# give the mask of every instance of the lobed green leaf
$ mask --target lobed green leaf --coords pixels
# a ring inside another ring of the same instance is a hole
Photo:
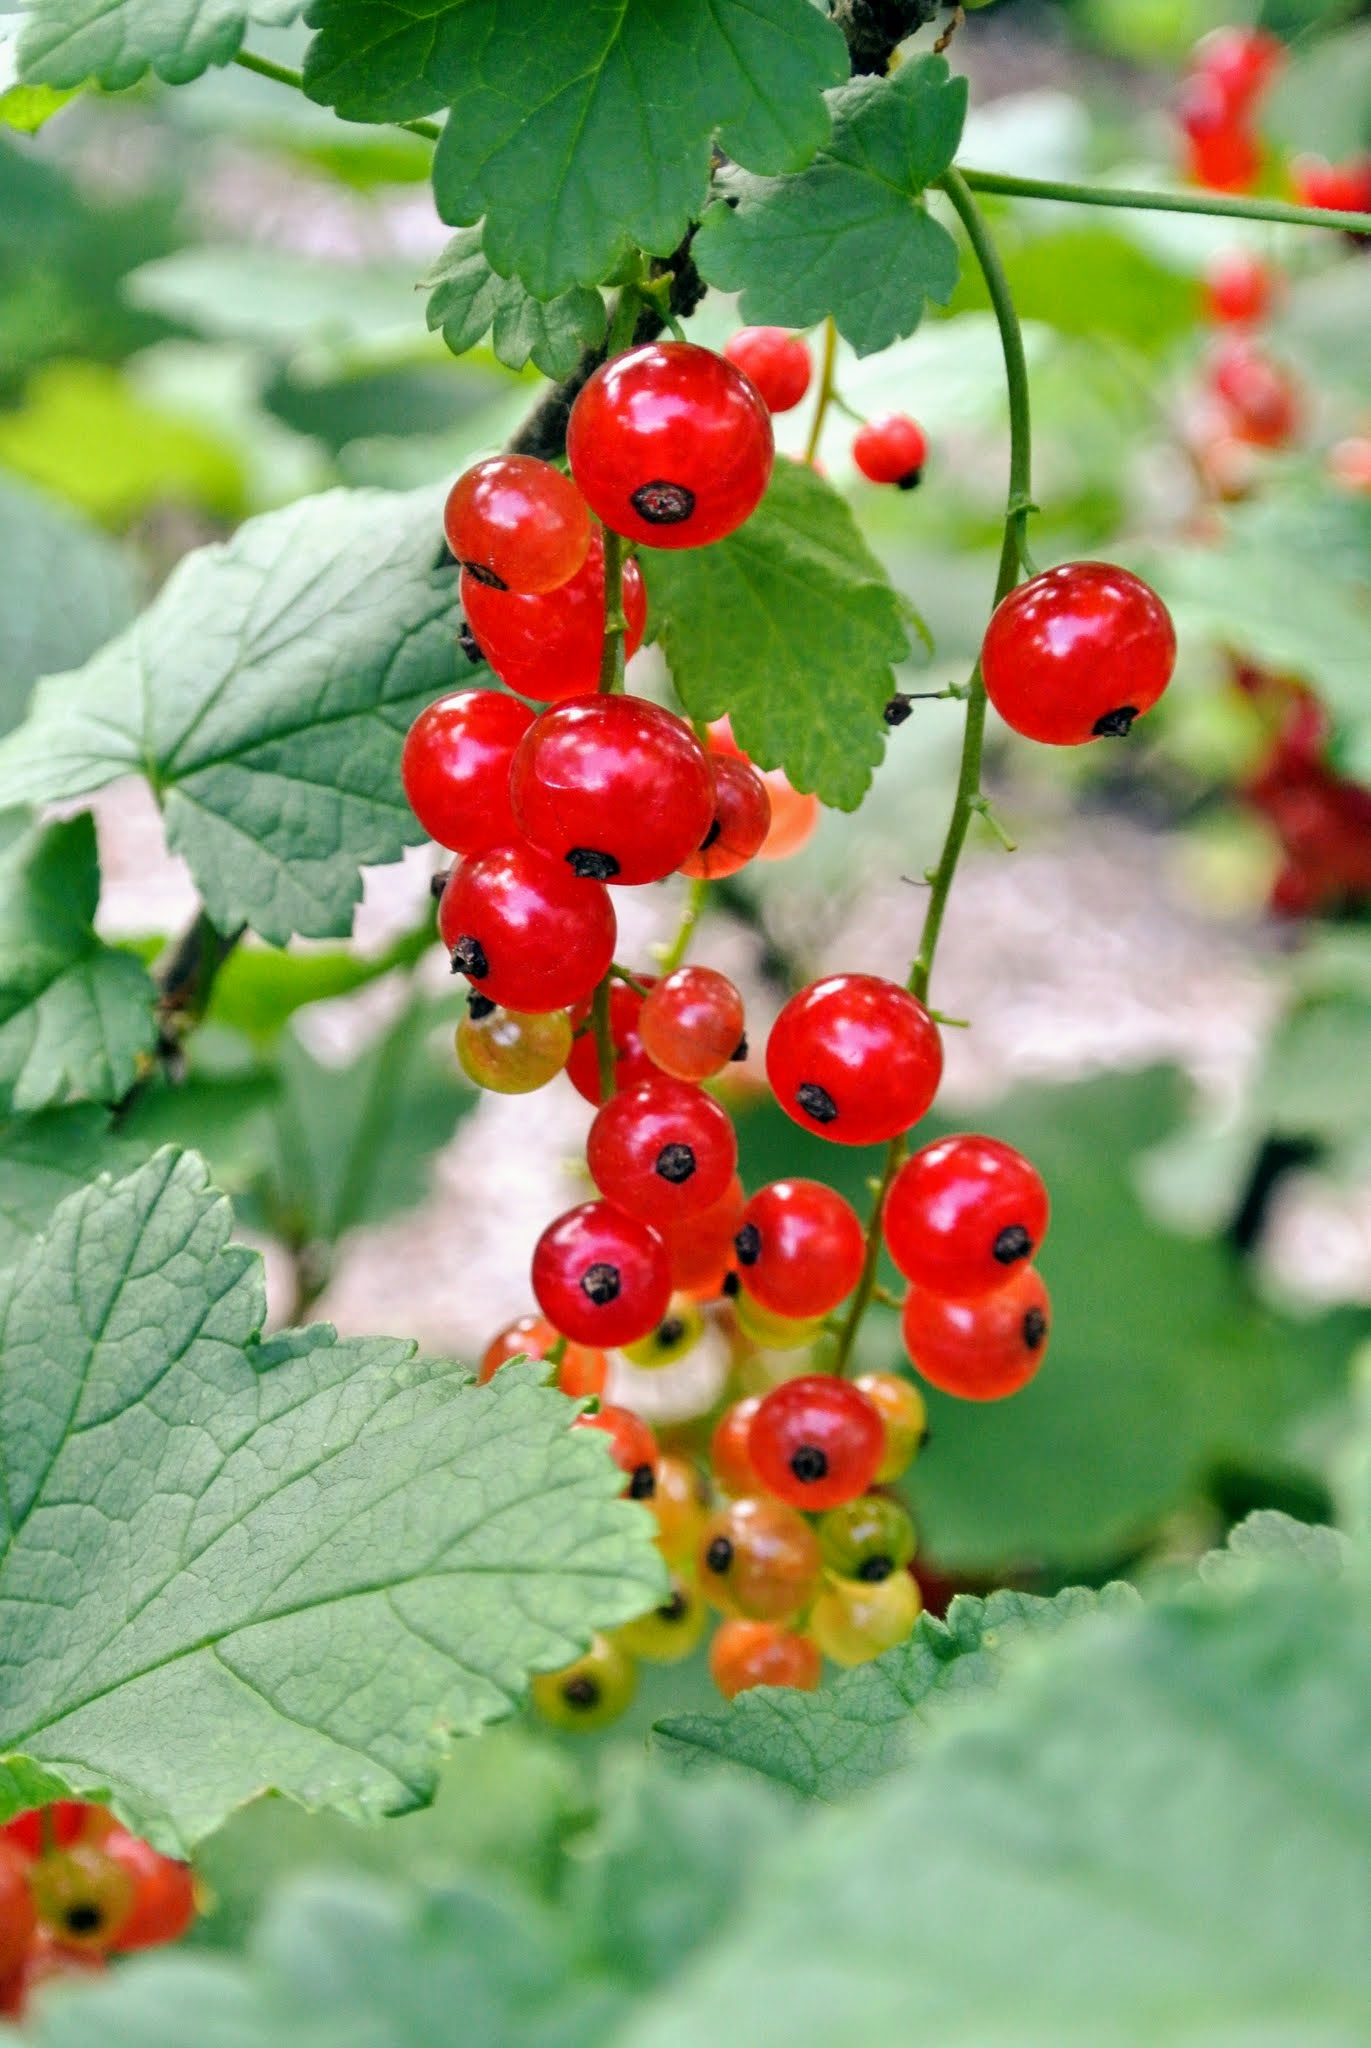
[[[464,228],[449,242],[423,281],[430,291],[426,315],[430,330],[441,329],[445,343],[456,356],[465,353],[490,333],[494,354],[511,369],[523,369],[530,360],[548,377],[563,378],[571,372],[585,349],[602,343],[607,327],[604,301],[599,291],[578,285],[546,301],[533,298],[517,279],[500,277],[485,258],[480,228]]]
[[[302,0],[31,0],[20,44],[21,78],[27,83],[73,88],[92,78],[108,91],[126,91],[151,70],[167,84],[183,84],[200,76],[208,67],[231,63],[251,26],[277,27],[296,18]]]

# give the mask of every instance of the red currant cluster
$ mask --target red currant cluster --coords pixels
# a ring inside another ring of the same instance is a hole
[[[0,2015],[19,2017],[36,1985],[54,1976],[103,1967],[107,1956],[172,1943],[188,1931],[196,1912],[195,1883],[188,1865],[165,1856],[120,1826],[106,1809],[81,1802],[63,1801],[23,1814],[0,1829]]]
[[[725,345],[724,355],[751,379],[772,414],[793,410],[805,395],[812,377],[812,359],[804,336],[776,327],[748,327],[737,332]],[[856,467],[868,480],[910,491],[920,483],[928,451],[924,430],[906,414],[890,413],[862,423],[852,441],[852,456]]]
[[[1253,189],[1261,169],[1262,149],[1255,122],[1259,101],[1277,77],[1285,59],[1280,39],[1262,30],[1241,25],[1215,29],[1196,45],[1182,87],[1176,115],[1185,141],[1185,168],[1190,181],[1220,192],[1245,192]]]
[[[1297,680],[1273,676],[1249,664],[1238,664],[1234,680],[1272,730],[1266,758],[1243,786],[1244,799],[1274,828],[1284,860],[1272,886],[1271,908],[1281,915],[1296,917],[1360,906],[1371,900],[1371,789],[1340,776],[1327,758],[1332,728],[1325,709],[1308,687]]]

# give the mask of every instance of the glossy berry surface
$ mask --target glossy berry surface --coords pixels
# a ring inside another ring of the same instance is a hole
[[[925,1007],[899,985],[869,974],[843,974],[826,978],[803,989],[783,1007],[770,1034],[766,1056],[768,1077],[779,1104],[796,1123],[836,1142],[858,1145],[884,1142],[910,1128],[929,1108],[941,1079],[943,1056],[940,1033]]]
[[[744,1005],[736,986],[719,971],[703,966],[682,966],[658,981],[645,996],[639,1018],[639,1035],[645,1052],[658,1068],[679,1080],[699,1082],[718,1074],[735,1058],[744,1039]]]
[[[708,1210],[660,1229],[668,1256],[673,1286],[702,1300],[715,1300],[734,1265],[734,1237],[741,1224],[745,1200],[740,1180],[735,1177],[719,1201]]]
[[[962,1297],[982,1295],[1003,1285],[1017,1264],[1033,1258],[1046,1232],[1049,1215],[1048,1193],[1032,1164],[1014,1148],[991,1138],[968,1134],[943,1138],[921,1149],[902,1165],[891,1187],[884,1215],[885,1240],[891,1256],[903,1276],[934,1293]]]
[[[707,756],[686,722],[640,697],[596,694],[552,706],[531,725],[515,751],[509,789],[520,830],[537,846],[565,862],[579,876],[627,884],[646,884],[674,872],[707,834],[714,816],[713,776]]]
[[[822,1673],[821,1655],[816,1645],[808,1638],[772,1622],[728,1618],[720,1624],[710,1645],[709,1672],[717,1688],[727,1700],[758,1685],[782,1686],[809,1692],[817,1688]]]
[[[107,1854],[102,1843],[78,1841],[69,1847],[44,1853],[31,1866],[29,1882],[38,1922],[66,1947],[103,1953],[114,1946],[134,1907],[135,1882],[121,1862]]]
[[[572,1428],[597,1430],[608,1437],[613,1458],[627,1478],[626,1494],[635,1499],[651,1500],[655,1492],[658,1447],[654,1434],[648,1425],[629,1409],[613,1404],[605,1404],[595,1411],[576,1416]]]
[[[1275,298],[1275,282],[1272,272],[1256,258],[1239,249],[1220,256],[1210,268],[1205,281],[1205,307],[1210,319],[1219,324],[1245,325],[1261,321],[1271,312]]]
[[[588,999],[613,959],[617,926],[611,899],[601,883],[577,878],[564,863],[532,846],[520,844],[496,848],[459,864],[450,876],[439,905],[439,930],[455,971],[465,973],[476,991],[502,1007],[539,1014]]]
[[[800,1177],[769,1183],[749,1199],[734,1246],[744,1292],[772,1314],[793,1319],[821,1317],[836,1307],[852,1290],[860,1276],[865,1254],[865,1234],[859,1218],[844,1197],[826,1184]]]
[[[573,481],[547,463],[525,455],[498,455],[476,464],[459,478],[448,495],[443,524],[450,550],[468,575],[497,589],[530,594],[546,593],[567,582],[585,563],[592,531],[588,509]]]
[[[731,1404],[718,1419],[711,1437],[710,1462],[716,1484],[730,1495],[743,1496],[762,1491],[761,1484],[752,1461],[749,1446],[751,1424],[761,1403],[762,1395],[749,1395]]]
[[[740,757],[716,755],[714,759],[713,819],[701,844],[680,865],[680,872],[691,878],[718,880],[737,872],[763,850],[773,827],[772,797],[763,778],[753,766]]]
[[[474,689],[445,696],[421,711],[408,732],[401,758],[401,774],[407,800],[420,824],[433,840],[457,854],[472,855],[509,843],[518,836],[510,799],[510,770],[515,748],[535,719],[528,707],[499,691]]]
[[[891,413],[867,422],[857,431],[852,444],[853,460],[859,471],[872,482],[911,489],[919,483],[927,457],[927,439],[921,427],[907,415]]]
[[[644,996],[619,979],[611,984],[609,1000],[611,1044],[614,1052],[615,1088],[621,1090],[653,1077],[659,1072],[641,1045],[639,1023]],[[603,1099],[594,1031],[583,1029],[590,1019],[591,1005],[589,998],[572,1007],[573,1045],[567,1066],[568,1077],[585,1100],[598,1105]],[[643,976],[640,985],[651,987],[651,978]]]
[[[755,857],[768,862],[787,858],[801,848],[811,836],[818,822],[820,806],[815,795],[798,792],[781,769],[763,771],[757,768],[734,740],[730,720],[725,716],[711,723],[707,731],[712,754],[742,761],[752,768],[765,789],[770,807],[770,821]]]
[[[691,1458],[680,1452],[663,1452],[658,1459],[652,1506],[658,1525],[657,1545],[670,1564],[679,1565],[692,1562],[700,1530],[709,1511],[709,1488],[703,1473]]]
[[[694,1085],[659,1075],[611,1098],[598,1112],[587,1139],[587,1161],[593,1180],[607,1199],[651,1223],[673,1223],[708,1210],[727,1193],[737,1164],[737,1144],[732,1123],[723,1107]]]
[[[543,1087],[565,1068],[573,1043],[572,1026],[565,1010],[529,1014],[485,1005],[486,999],[478,997],[457,1026],[455,1044],[460,1065],[473,1084],[491,1092],[511,1095],[528,1093]]]
[[[632,1659],[623,1648],[606,1636],[596,1635],[588,1652],[560,1671],[535,1677],[531,1685],[531,1699],[536,1712],[553,1726],[570,1731],[590,1731],[610,1724],[626,1710],[636,1691],[636,1670]]]
[[[559,1341],[566,1345],[553,1382],[566,1395],[577,1398],[601,1394],[608,1372],[608,1359],[602,1350],[565,1340],[545,1317],[527,1314],[504,1327],[490,1342],[481,1358],[477,1383],[486,1384],[504,1362],[521,1355],[543,1360]]]
[[[791,1505],[813,1512],[834,1508],[866,1492],[874,1482],[885,1440],[879,1413],[853,1383],[825,1374],[807,1374],[783,1382],[764,1397],[751,1423],[748,1442],[750,1458],[768,1492]]]
[[[663,1604],[618,1630],[618,1642],[632,1655],[653,1663],[674,1664],[689,1656],[701,1639],[708,1619],[707,1605],[689,1580],[673,1573],[670,1591]]]
[[[1170,680],[1177,652],[1171,617],[1155,592],[1130,572],[1106,563],[1078,562],[1047,570],[1011,592],[993,614],[982,648],[982,671],[989,699],[1011,728],[1028,738],[1055,745],[1078,745],[1100,736],[1120,737],[1158,701]]]
[[[1285,446],[1297,435],[1302,417],[1299,392],[1289,373],[1246,339],[1234,338],[1217,351],[1211,367],[1212,388],[1227,413],[1235,437],[1254,446],[1273,449]]]
[[[775,326],[744,327],[731,337],[723,349],[724,356],[750,379],[771,414],[791,411],[804,398],[812,377],[812,362],[809,346],[801,335]]]
[[[700,1533],[697,1554],[698,1582],[707,1599],[722,1610],[755,1619],[790,1620],[807,1607],[817,1587],[822,1564],[818,1540],[801,1514],[777,1499],[745,1498],[733,1501],[709,1517]]]
[[[969,1400],[994,1400],[1013,1394],[1034,1377],[1045,1357],[1049,1331],[1049,1301],[1041,1276],[1031,1267],[1022,1267],[999,1291],[968,1301],[952,1300],[911,1286],[902,1313],[902,1335],[911,1360],[921,1377],[945,1393]]]
[[[196,1915],[195,1879],[189,1864],[162,1855],[150,1844],[118,1826],[106,1836],[102,1845],[105,1854],[124,1869],[133,1884],[133,1900],[130,1912],[121,1925],[113,1946],[118,1952],[125,1953],[174,1942],[187,1932]]]
[[[876,1475],[877,1484],[886,1484],[900,1477],[908,1468],[928,1437],[927,1407],[921,1392],[910,1379],[891,1373],[858,1375],[854,1383],[872,1403],[880,1416],[884,1431],[884,1447]]]
[[[813,1608],[809,1622],[810,1631],[825,1657],[845,1668],[870,1661],[908,1638],[923,1606],[918,1586],[907,1570],[901,1570],[876,1583],[829,1577]]]
[[[876,1584],[904,1568],[914,1556],[916,1544],[914,1527],[907,1512],[898,1502],[878,1494],[866,1494],[823,1513],[816,1528],[826,1568],[841,1577]]]
[[[479,648],[497,675],[513,690],[538,702],[552,702],[595,692],[598,683],[605,619],[603,538],[595,529],[583,565],[567,582],[538,596],[498,590],[463,571],[460,587],[462,609]],[[630,658],[642,643],[648,606],[639,564],[630,557],[622,568],[622,597],[626,626],[624,656]]]
[[[541,1235],[532,1258],[533,1292],[546,1317],[571,1339],[603,1349],[613,1349],[647,1335],[665,1316],[671,1293],[669,1265],[664,1244],[647,1224],[601,1201],[584,1203],[554,1220]]]
[[[574,480],[593,510],[608,527],[634,541],[668,549],[705,545],[733,532],[756,509],[770,476],[774,451],[770,415],[751,381],[721,356],[689,343],[653,342],[619,354],[596,371],[577,397],[568,422],[567,451]]]

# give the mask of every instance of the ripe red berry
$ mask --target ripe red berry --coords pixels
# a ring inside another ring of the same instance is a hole
[[[123,1864],[108,1854],[104,1843],[79,1840],[69,1848],[47,1851],[30,1866],[29,1882],[37,1918],[59,1943],[72,1949],[104,1953],[114,1946],[133,1911],[135,1883]]]
[[[608,1403],[592,1413],[582,1413],[573,1422],[573,1428],[592,1428],[608,1435],[612,1457],[629,1479],[624,1491],[631,1499],[648,1500],[655,1494],[656,1472],[659,1454],[657,1441],[651,1428],[630,1410]]]
[[[881,484],[892,484],[903,490],[913,489],[920,482],[927,455],[927,439],[921,427],[907,415],[892,413],[867,422],[857,431],[852,444],[853,460],[859,471],[871,481]]]
[[[809,1606],[819,1583],[822,1562],[819,1542],[812,1528],[795,1509],[774,1498],[736,1499],[709,1517],[700,1533],[696,1556],[699,1584],[707,1600],[724,1611],[756,1619],[789,1621]]]
[[[982,672],[988,696],[1003,719],[1019,734],[1052,745],[1079,745],[1099,736],[1120,737],[1160,698],[1171,678],[1177,646],[1170,616],[1157,594],[1130,572],[1106,563],[1076,562],[1048,570],[1012,591],[994,612],[982,646]]]
[[[1205,306],[1209,319],[1220,324],[1251,324],[1263,320],[1271,312],[1275,297],[1275,279],[1268,267],[1245,251],[1236,250],[1225,253],[1210,267],[1205,284]]]
[[[1216,351],[1211,368],[1212,387],[1227,413],[1235,436],[1255,446],[1276,448],[1286,445],[1297,433],[1300,421],[1300,402],[1297,388],[1289,373],[1246,339],[1232,338]]]
[[[115,1824],[107,1809],[84,1801],[58,1800],[43,1808],[31,1809],[18,1815],[0,1830],[0,1839],[12,1843],[29,1857],[37,1857],[50,1847],[67,1847],[84,1838],[99,1839]]]
[[[596,528],[584,563],[574,576],[554,590],[537,596],[502,592],[463,572],[461,580],[461,606],[480,652],[509,688],[542,703],[592,693],[597,689],[605,620],[603,538]],[[625,658],[631,657],[641,644],[646,622],[646,594],[639,565],[631,557],[622,564],[622,600],[626,619]]]
[[[1250,189],[1257,179],[1261,163],[1259,146],[1241,114],[1236,114],[1220,85],[1199,71],[1188,77],[1182,86],[1177,116],[1187,143],[1187,173],[1191,180],[1209,189],[1236,192]]]
[[[807,1374],[782,1382],[764,1397],[752,1421],[747,1444],[751,1460],[766,1490],[777,1498],[806,1511],[828,1510],[863,1495],[873,1482],[884,1452],[884,1427],[877,1409],[852,1382],[824,1374]]]
[[[524,455],[499,455],[474,464],[454,484],[445,505],[444,524],[449,547],[468,575],[497,589],[529,594],[546,593],[567,582],[585,563],[592,531],[588,508],[571,480],[546,462]]]
[[[818,1181],[794,1178],[777,1181],[758,1190],[748,1202],[734,1244],[744,1291],[773,1315],[799,1320],[826,1315],[846,1297],[859,1280],[865,1255],[865,1233],[855,1211],[839,1192]]]
[[[617,926],[611,899],[601,883],[577,878],[564,863],[531,846],[520,844],[496,848],[459,864],[450,876],[439,905],[439,930],[456,972],[466,973],[476,989],[495,1003],[514,1010],[537,1013],[577,1003],[592,993],[612,962]]]
[[[639,1023],[644,997],[626,983],[616,980],[610,987],[610,1036],[615,1055],[614,1088],[621,1091],[653,1077],[658,1070],[641,1045]],[[571,1010],[573,1029],[577,1032],[565,1070],[582,1098],[597,1105],[603,1101],[595,1036],[591,1030],[583,1029],[590,1016],[590,1000],[584,1000]],[[643,977],[644,986],[651,987],[651,977]]]
[[[489,1382],[501,1365],[519,1355],[542,1360],[557,1342],[566,1345],[553,1384],[573,1399],[601,1394],[608,1372],[608,1361],[604,1351],[565,1340],[546,1318],[529,1314],[507,1325],[489,1343],[479,1364],[478,1381],[481,1385]]]
[[[646,1336],[664,1319],[671,1295],[669,1264],[662,1240],[647,1224],[602,1201],[590,1201],[564,1213],[545,1229],[536,1246],[532,1266],[533,1293],[545,1315],[573,1341],[611,1350]]]
[[[703,1301],[717,1298],[734,1263],[734,1237],[743,1220],[744,1198],[741,1181],[735,1177],[719,1201],[703,1213],[661,1227],[660,1232],[667,1250],[673,1287]]]
[[[779,1104],[799,1125],[837,1142],[858,1145],[884,1142],[910,1128],[929,1108],[941,1077],[943,1056],[939,1031],[925,1007],[900,986],[873,975],[841,973],[812,984],[787,1001],[774,1024],[767,1046],[767,1073]]]
[[[411,727],[402,752],[401,775],[407,799],[420,824],[434,841],[454,852],[470,856],[518,838],[510,798],[510,768],[516,746],[535,718],[531,710],[500,691],[472,689],[441,698],[421,711]]]
[[[1035,1268],[1023,1266],[1000,1290],[968,1301],[951,1299],[911,1286],[902,1313],[902,1332],[909,1355],[921,1377],[944,1392],[968,1400],[993,1400],[1015,1393],[1035,1375],[1045,1356],[1049,1326],[1049,1304],[1046,1288]]]
[[[770,804],[770,821],[759,846],[754,849],[757,858],[767,861],[783,859],[795,852],[809,839],[818,821],[819,805],[816,796],[796,791],[782,769],[760,771],[738,746],[726,715],[710,724],[708,733],[711,755],[745,762],[761,782]],[[744,829],[741,808],[738,804],[739,822],[728,829],[737,846],[747,844],[756,828],[756,798],[749,798],[753,823]],[[682,872],[699,872],[714,880],[744,864],[739,858],[728,866],[683,864]],[[722,824],[722,784],[716,765],[716,797]]]
[[[510,786],[515,815],[525,836],[549,854],[564,860],[578,877],[642,885],[669,875],[700,845],[714,817],[713,775],[705,752],[684,720],[640,697],[599,693],[555,705],[535,720],[515,751]]]
[[[749,1438],[752,1421],[761,1403],[762,1395],[751,1395],[734,1402],[721,1415],[712,1434],[710,1446],[710,1463],[716,1485],[730,1495],[743,1496],[763,1491],[759,1477],[752,1463],[749,1447]]]
[[[28,1859],[16,1842],[0,1840],[0,1983],[6,1983],[22,1968],[37,1926],[37,1917],[28,1882]]]
[[[708,1210],[726,1194],[737,1166],[737,1144],[732,1122],[723,1107],[695,1085],[660,1074],[612,1097],[599,1110],[587,1138],[587,1160],[593,1180],[609,1201],[653,1224],[671,1224]]]
[[[644,1000],[638,1023],[642,1046],[656,1066],[679,1080],[700,1082],[722,1071],[744,1048],[744,1005],[736,987],[726,976],[706,966],[682,966],[654,984]]]
[[[742,328],[726,342],[723,355],[751,380],[772,415],[794,409],[808,389],[812,373],[810,349],[803,337],[783,328],[762,326]]]
[[[822,1660],[818,1647],[808,1638],[773,1622],[728,1618],[721,1623],[711,1642],[708,1661],[711,1678],[725,1698],[732,1699],[740,1692],[759,1685],[783,1686],[801,1690],[816,1690],[821,1678]]]
[[[1250,113],[1258,96],[1268,88],[1284,63],[1285,53],[1282,41],[1268,32],[1244,25],[1225,25],[1210,32],[1197,43],[1191,55],[1191,68],[1219,94],[1230,116],[1243,117]]]
[[[1363,156],[1335,165],[1320,157],[1304,156],[1296,159],[1291,171],[1297,200],[1304,205],[1332,211],[1371,212],[1371,157]]]
[[[772,826],[772,798],[765,781],[750,763],[739,757],[714,754],[712,760],[714,778],[713,819],[700,845],[680,865],[680,873],[692,878],[718,880],[736,872],[765,848]]]
[[[578,395],[568,422],[567,451],[573,477],[593,510],[610,528],[632,540],[660,548],[694,547],[718,540],[742,525],[760,501],[771,473],[774,449],[769,413],[750,381],[722,357],[690,343],[657,342],[630,349],[598,368]]]
[[[1047,1191],[1032,1164],[1012,1147],[990,1138],[969,1134],[938,1139],[906,1160],[891,1187],[884,1214],[885,1244],[904,1277],[937,1294],[970,1298],[1002,1287],[1015,1265],[1034,1256],[1046,1232],[1049,1210]]]
[[[121,1953],[172,1943],[186,1933],[196,1916],[195,1880],[189,1864],[161,1855],[152,1845],[118,1826],[104,1839],[103,1851],[125,1870],[133,1885],[133,1903],[129,1914],[122,1924],[112,1946]]]
[[[1329,452],[1328,467],[1331,478],[1344,489],[1357,493],[1371,495],[1371,437],[1359,435],[1346,437],[1335,444]]]

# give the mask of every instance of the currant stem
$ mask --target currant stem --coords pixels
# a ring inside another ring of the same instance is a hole
[[[626,619],[623,608],[622,593],[623,537],[606,527],[603,533],[605,620],[598,684],[600,693],[618,693],[624,689]]]
[[[683,964],[707,897],[708,883],[703,877],[695,877],[690,880],[686,902],[676,934],[670,945],[662,952],[660,962],[663,974],[669,974]]]
[[[813,467],[828,410],[835,397],[834,376],[836,356],[837,332],[834,320],[830,317],[824,322],[824,339],[820,384],[804,456],[805,463]]]
[[[233,59],[239,66],[259,75],[303,92],[304,88],[303,73],[240,49]],[[428,120],[397,121],[387,124],[435,142],[442,134],[441,124]]]
[[[1114,208],[1256,220],[1288,225],[1321,227],[1336,231],[1371,234],[1371,214],[1316,208],[1273,199],[1199,192],[1180,192],[1036,179],[966,167],[951,172],[940,183],[951,198],[948,179],[955,178],[971,190],[1006,196]]]
[[[595,989],[592,1000],[591,1023],[595,1040],[601,1103],[606,1102],[615,1094],[615,1052],[612,1035],[610,1001],[611,977],[608,973]]]

